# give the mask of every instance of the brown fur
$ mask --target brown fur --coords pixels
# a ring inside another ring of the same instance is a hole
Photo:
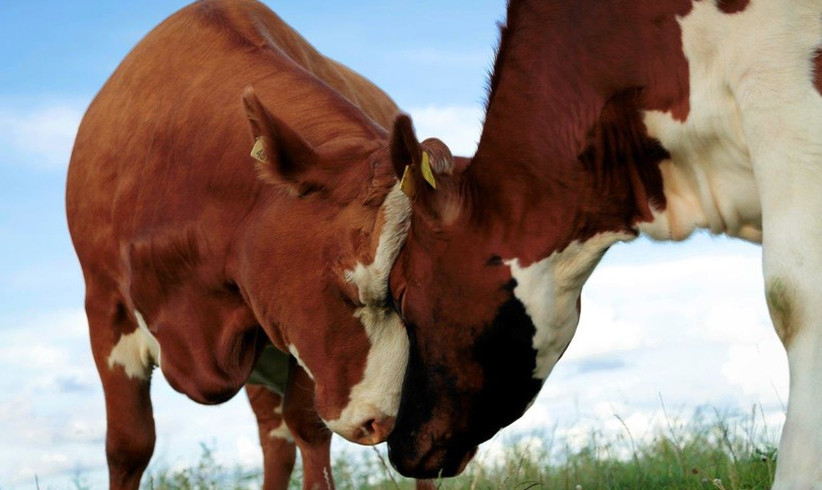
[[[523,267],[603,232],[635,233],[637,223],[652,220],[650,205],[666,206],[658,163],[669,155],[659,142],[649,137],[640,116],[642,110],[662,110],[683,121],[689,116],[689,74],[677,19],[691,11],[691,0],[664,2],[511,0],[492,76],[484,126],[476,155],[469,161],[456,160],[457,171],[436,176],[440,188],[415,195],[410,234],[391,274],[391,289],[412,334],[411,356],[397,425],[389,440],[393,463],[408,476],[449,475],[460,471],[475,446],[520,416],[541,385],[533,380],[533,325],[511,291],[516,284],[501,259],[518,258]]]
[[[348,401],[350,388],[361,379],[370,342],[355,315],[358,293],[344,279],[342,272],[373,257],[379,206],[395,180],[389,161],[387,126],[398,109],[384,93],[349,69],[322,56],[267,8],[253,0],[204,0],[188,6],[162,23],[132,50],[93,101],[79,129],[67,180],[67,211],[70,230],[87,285],[86,302],[94,357],[104,386],[108,416],[107,448],[112,488],[135,488],[154,448],[154,430],[147,382],[127,378],[119,365],[110,370],[107,359],[120,337],[137,329],[133,311],[141,312],[162,350],[162,371],[172,386],[201,403],[218,403],[234,395],[243,385],[268,338],[281,349],[294,344],[317,381],[316,410],[327,419],[335,419]],[[255,132],[263,134],[273,148],[260,180],[249,154]],[[295,134],[316,153],[316,161],[306,162],[293,155]],[[252,84],[244,112],[240,96]],[[308,183],[310,192],[293,192]]]

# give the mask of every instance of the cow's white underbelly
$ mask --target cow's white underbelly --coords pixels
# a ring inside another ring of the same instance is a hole
[[[685,122],[675,120],[670,113],[651,111],[645,113],[644,119],[650,135],[659,139],[672,158],[661,163],[667,206],[655,213],[655,222],[642,224],[639,230],[657,239],[684,239],[697,228],[706,228],[715,233],[722,233],[758,242],[762,240],[762,211],[751,157],[753,144],[760,138],[772,138],[771,131],[779,131],[778,121],[797,116],[796,109],[768,101],[772,87],[802,87],[803,91],[813,90],[812,58],[820,39],[822,2],[754,0],[744,11],[733,14],[721,13],[711,1],[695,2],[691,12],[681,20],[684,51],[689,64],[690,82],[690,111]],[[746,110],[773,112],[774,127],[745,124]],[[817,23],[815,27],[796,29],[803,22]]]

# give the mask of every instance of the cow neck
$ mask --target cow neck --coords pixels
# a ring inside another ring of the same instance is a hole
[[[657,164],[666,154],[659,144],[648,137],[638,107],[641,91],[591,83],[593,74],[579,62],[588,59],[585,48],[566,38],[564,32],[545,27],[568,25],[564,16],[574,15],[540,1],[509,3],[508,27],[503,27],[499,50],[491,83],[485,122],[478,149],[467,173],[467,179],[475,197],[474,212],[494,210],[500,218],[516,223],[524,237],[541,236],[551,250],[562,249],[575,240],[583,241],[594,235],[613,231],[634,233],[637,222],[653,220],[649,202],[659,208],[664,207],[661,176]],[[609,80],[607,71],[619,71],[619,67],[604,67],[601,76]],[[625,87],[631,85],[629,76]]]

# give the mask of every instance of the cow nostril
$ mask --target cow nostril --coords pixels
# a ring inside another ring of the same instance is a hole
[[[364,437],[368,437],[376,432],[377,428],[377,424],[375,419],[370,419],[363,423],[360,429],[361,432]]]
[[[393,428],[395,421],[395,417],[386,417],[379,419],[373,418],[362,423],[358,431],[358,436],[355,441],[364,444],[371,445],[380,443],[384,441]]]

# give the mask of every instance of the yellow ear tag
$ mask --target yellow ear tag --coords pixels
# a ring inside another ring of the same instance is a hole
[[[402,191],[406,196],[410,198],[414,198],[415,194],[415,185],[412,173],[412,169],[410,165],[406,165],[402,178],[400,182],[400,187]]]
[[[267,157],[265,151],[262,137],[257,137],[254,145],[251,151],[251,156],[257,160],[264,163],[267,161]]]
[[[437,188],[436,181],[433,174],[430,164],[430,158],[427,152],[423,151],[422,156],[421,169],[423,177],[430,186],[435,189]]]

